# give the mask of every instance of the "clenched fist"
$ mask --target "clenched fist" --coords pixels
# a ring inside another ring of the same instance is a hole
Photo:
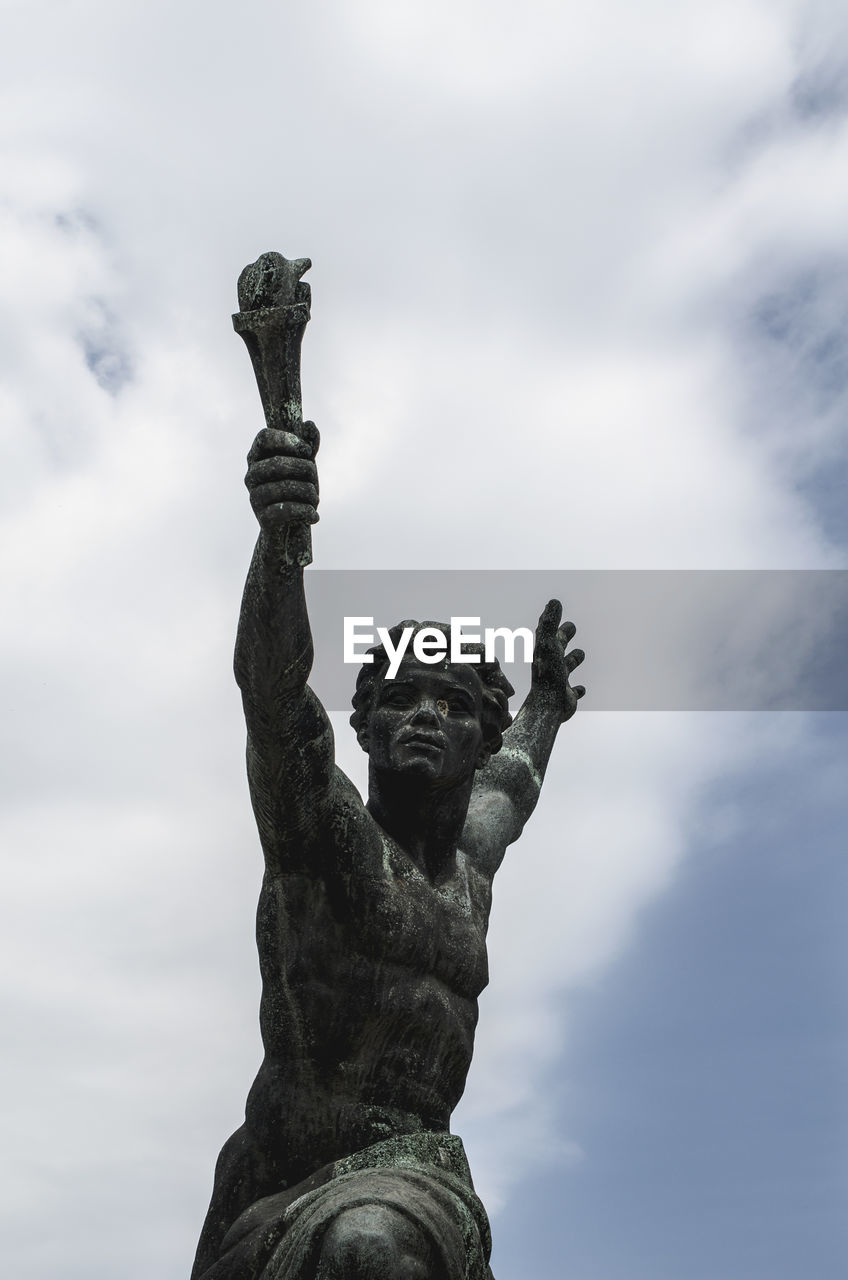
[[[319,444],[319,433],[313,422],[302,423],[301,436],[282,430],[266,428],[259,432],[247,456],[248,466],[245,482],[250,494],[251,505],[262,529],[266,531],[297,523],[315,524],[318,520],[317,506],[319,499],[317,471],[314,460]]]

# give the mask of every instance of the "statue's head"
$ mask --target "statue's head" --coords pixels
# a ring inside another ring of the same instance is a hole
[[[409,646],[394,677],[388,679],[389,657],[383,644],[369,650],[374,662],[363,664],[357,679],[350,720],[360,744],[375,764],[393,771],[422,774],[448,783],[459,781],[487,762],[501,748],[503,731],[512,723],[507,701],[514,691],[496,660],[485,662],[482,645],[463,642],[462,653],[480,655],[476,663],[451,663],[446,657],[437,663],[422,663],[411,654],[413,636],[426,628],[436,628],[446,636],[450,653],[450,627],[444,623],[404,621],[388,631],[392,646],[396,649],[405,628],[412,628]]]

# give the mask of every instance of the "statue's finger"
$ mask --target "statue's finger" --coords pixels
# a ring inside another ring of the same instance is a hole
[[[313,507],[318,505],[318,492],[315,486],[305,481],[285,480],[260,485],[251,492],[251,504],[257,513],[270,506],[283,503],[294,504],[307,504]]]
[[[310,447],[312,452],[313,458],[317,453],[320,444],[320,433],[313,420],[303,421],[300,433],[302,437]]]
[[[277,454],[259,459],[251,464],[245,477],[245,485],[251,490],[262,484],[273,481],[296,480],[308,481],[317,487],[317,471],[314,463],[309,458],[297,457],[295,458]]]
[[[576,633],[576,627],[574,623],[570,621],[566,621],[558,628],[558,636],[564,644],[568,644]]]
[[[294,524],[303,523],[312,524],[317,523],[320,518],[314,506],[289,502],[284,502],[277,504],[271,504],[257,513],[261,517],[262,525],[277,524]]]
[[[310,444],[292,432],[271,428],[265,428],[258,433],[247,456],[247,460],[249,465],[263,458],[278,454],[312,459],[312,449]]]
[[[538,628],[539,632],[551,631],[555,631],[559,625],[562,614],[562,606],[560,601],[552,598],[547,604],[542,612],[539,619]]]
[[[572,691],[579,700],[585,695],[586,691],[585,687],[581,685],[572,687]]]
[[[569,673],[571,672],[585,660],[585,652],[578,648],[575,648],[565,655],[565,666]]]

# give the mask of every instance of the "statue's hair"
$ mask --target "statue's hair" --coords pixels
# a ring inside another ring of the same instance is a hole
[[[481,661],[470,666],[481,681],[483,697],[481,720],[485,743],[493,754],[500,750],[503,733],[512,722],[507,700],[514,694],[514,689],[502,670],[496,657],[492,662],[485,661],[484,645],[463,640],[461,652],[480,654]],[[363,663],[357,678],[355,691],[352,699],[353,711],[349,721],[356,732],[367,723],[375,694],[389,664],[389,657],[384,645],[379,644],[366,651],[373,656],[373,661]],[[450,625],[433,621],[420,622],[408,619],[390,628],[388,634],[395,649],[405,628],[413,627],[412,638],[425,628],[436,628],[445,635],[449,648],[451,641]]]

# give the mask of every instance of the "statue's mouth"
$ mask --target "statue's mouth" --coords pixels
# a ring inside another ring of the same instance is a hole
[[[432,734],[417,731],[402,738],[403,745],[428,748],[434,750],[443,750],[446,744],[443,736],[439,734]]]

